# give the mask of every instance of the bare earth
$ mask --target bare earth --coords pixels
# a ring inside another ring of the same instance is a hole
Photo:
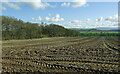
[[[63,72],[82,72],[80,73],[87,72],[91,72],[89,73],[96,72],[118,72],[120,71],[119,62],[120,58],[119,57],[119,49],[118,38],[116,37],[58,37],[54,38],[45,38],[41,39],[23,40],[19,40],[3,41],[2,48],[2,66],[3,72]]]

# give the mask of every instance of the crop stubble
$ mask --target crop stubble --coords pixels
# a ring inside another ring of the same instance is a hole
[[[118,42],[117,37],[57,37],[55,38],[40,39],[26,40],[19,40],[3,41],[2,54],[2,64],[3,72],[83,72],[119,72],[120,68],[119,67],[119,46]]]

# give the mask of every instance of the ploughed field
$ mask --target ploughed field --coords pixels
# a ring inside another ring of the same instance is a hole
[[[118,41],[119,43],[118,37],[57,37],[55,38],[45,38],[41,39],[23,40],[19,40],[3,41],[2,48],[2,67],[3,71],[1,72],[78,72],[82,73],[91,72],[97,73],[95,72],[118,72],[120,71],[119,62],[120,58],[119,57],[119,53],[120,51]]]

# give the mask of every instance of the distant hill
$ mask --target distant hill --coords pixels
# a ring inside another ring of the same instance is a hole
[[[112,28],[114,27],[99,27],[97,28],[88,28],[90,29],[82,28],[70,28],[68,29],[76,30],[89,31],[120,31],[120,29],[117,27]]]
[[[119,31],[120,30],[119,27],[99,27],[95,29],[99,30],[103,30],[114,31]]]
[[[92,29],[94,28],[89,29],[83,28],[68,28],[74,30],[78,30],[87,31],[96,30],[98,29]]]

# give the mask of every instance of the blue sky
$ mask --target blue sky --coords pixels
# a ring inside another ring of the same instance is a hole
[[[1,7],[2,9],[2,15],[14,17],[20,19],[21,19],[26,22],[29,21],[29,22],[38,23],[45,22],[49,24],[50,23],[55,23],[63,26],[67,28],[87,28],[104,27],[118,27],[118,3],[116,2],[85,2],[81,3],[77,2],[78,3],[68,2],[50,2],[46,3],[26,2],[3,2]]]

